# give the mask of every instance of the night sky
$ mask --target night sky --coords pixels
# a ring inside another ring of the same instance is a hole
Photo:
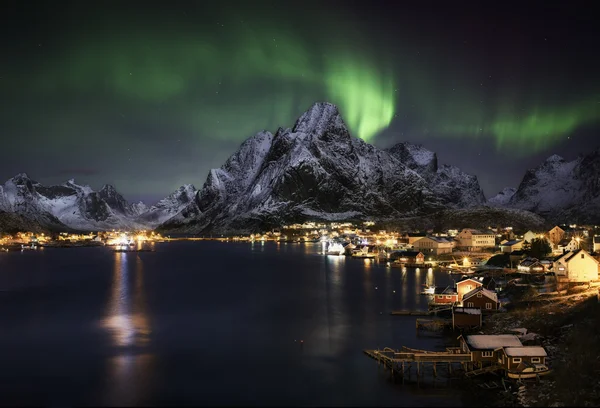
[[[401,141],[416,142],[437,153],[440,160],[477,175],[488,198],[506,186],[517,187],[525,171],[556,152],[569,160],[600,145],[600,32],[593,2],[579,3],[398,1],[389,3],[336,1],[219,2],[103,2],[96,7],[83,2],[2,2],[2,48],[0,69],[2,157],[0,172],[1,182],[23,171],[42,183],[61,183],[70,178],[96,188],[111,182],[128,200],[156,201],[187,182],[201,187],[210,168],[220,167],[244,140],[261,130],[292,126],[297,117],[318,100],[337,104],[353,135],[384,148]]]

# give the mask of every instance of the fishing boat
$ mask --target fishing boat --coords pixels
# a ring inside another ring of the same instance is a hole
[[[434,285],[423,284],[423,290],[421,293],[421,295],[434,295],[435,293],[436,286]]]
[[[330,243],[327,249],[326,254],[329,255],[334,255],[338,256],[340,255],[344,255],[345,251],[345,248],[339,243]]]

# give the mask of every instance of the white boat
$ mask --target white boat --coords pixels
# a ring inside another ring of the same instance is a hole
[[[522,370],[518,371],[507,371],[507,377],[515,379],[523,379],[538,378],[536,377],[549,374],[551,371],[546,365],[542,364],[532,364]]]
[[[329,255],[335,255],[339,256],[340,255],[344,255],[345,251],[345,248],[339,243],[330,243],[327,249],[326,254]]]
[[[369,252],[369,247],[367,246],[361,247],[363,248],[353,250],[352,255],[352,257],[357,258],[375,258],[376,254],[373,252]]]
[[[436,286],[434,285],[430,285],[424,284],[423,286],[424,288],[422,292],[420,293],[423,295],[434,295],[435,293]]]

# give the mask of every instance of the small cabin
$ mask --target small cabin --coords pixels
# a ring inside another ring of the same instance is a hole
[[[423,253],[418,251],[405,251],[401,252],[396,252],[396,262],[404,264],[423,264],[425,258]]]
[[[520,346],[518,347],[503,347],[496,350],[497,359],[497,363],[503,366],[504,369],[508,371],[522,371],[527,365],[541,364],[546,365],[547,354],[544,348],[539,346]]]
[[[486,289],[482,286],[479,286],[463,296],[462,305],[466,307],[472,307],[479,308],[484,311],[495,311],[499,309],[500,303],[496,292]]]
[[[458,294],[451,286],[446,288],[437,288],[435,289],[433,301],[430,303],[433,305],[450,305],[454,304],[458,302]]]
[[[516,335],[512,334],[503,334],[499,335],[475,335],[459,336],[460,348],[462,353],[471,353],[471,361],[478,363],[481,365],[491,365],[497,362],[499,351],[497,350],[507,347],[522,347],[522,343]]]
[[[474,289],[483,285],[480,281],[471,278],[467,278],[457,282],[456,286],[458,295],[458,301],[462,301],[464,295]]]
[[[467,330],[472,329],[478,328],[482,326],[482,316],[481,309],[479,308],[453,307],[452,312],[452,325],[453,329]]]

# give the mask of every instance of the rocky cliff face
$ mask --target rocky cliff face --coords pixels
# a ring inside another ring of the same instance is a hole
[[[399,215],[418,215],[445,208],[478,205],[486,201],[475,177],[469,176],[450,166],[438,166],[435,154],[417,146],[402,144],[388,150],[382,150],[351,136],[336,107],[328,103],[317,103],[299,118],[292,129],[279,129],[274,136],[265,130],[245,141],[220,169],[211,170],[203,187],[187,212],[190,216],[179,215],[162,225],[161,229],[194,233],[226,231],[246,231],[310,219],[335,220],[371,217],[391,217]]]
[[[488,201],[488,205],[495,207],[500,207],[507,206],[510,200],[516,192],[516,188],[506,187],[495,196],[490,198]]]
[[[558,155],[554,155],[545,160],[541,165],[526,172],[517,190],[504,205],[505,207],[522,209],[534,212],[554,222],[583,223],[600,223],[600,150],[598,149],[591,153],[568,162]]]

